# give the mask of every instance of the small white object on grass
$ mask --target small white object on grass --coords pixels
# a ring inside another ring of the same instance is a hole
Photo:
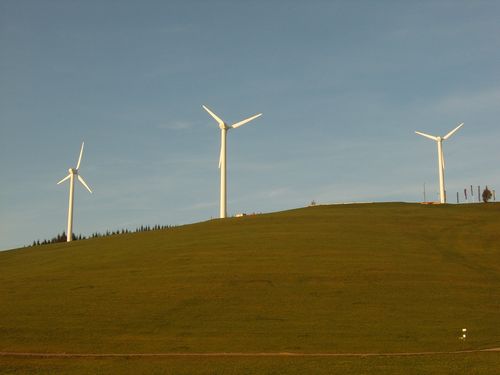
[[[463,340],[467,339],[466,338],[466,334],[467,330],[468,329],[464,328],[462,330],[462,336],[458,338],[460,339]]]

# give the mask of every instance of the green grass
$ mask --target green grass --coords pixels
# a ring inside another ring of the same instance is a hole
[[[449,351],[473,348],[500,347],[500,204],[428,206],[391,203],[376,204],[321,206],[263,215],[212,221],[165,230],[0,252],[0,351],[125,353],[130,352],[272,352],[285,351],[308,352],[376,352]],[[24,365],[41,374],[45,365],[53,369],[75,366],[71,373],[97,373],[98,366],[121,373],[120,368],[152,369],[167,364],[187,373],[212,373],[261,373],[303,373],[338,368],[339,373],[382,373],[385,365],[387,373],[412,373],[412,368],[443,373],[451,369],[469,365],[486,375],[491,366],[500,368],[500,353],[485,353],[457,356],[401,358],[322,358],[252,359],[72,360],[0,359],[0,368],[12,368],[12,373],[31,373],[17,368]],[[458,340],[462,327],[469,329],[466,343]]]

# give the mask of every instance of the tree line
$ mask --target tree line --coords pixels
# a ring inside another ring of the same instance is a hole
[[[172,225],[156,225],[152,226],[146,225],[147,226],[142,225],[134,230],[125,229],[110,231],[108,230],[104,233],[97,232],[90,234],[92,235],[86,236],[81,234],[77,235],[73,232],[72,237],[73,241],[84,240],[94,238],[98,238],[111,236],[121,234],[135,233],[151,231],[167,229],[175,227]],[[66,242],[67,238],[65,230],[61,233],[49,239],[38,240],[34,240],[31,246],[35,246],[51,244],[56,243]]]

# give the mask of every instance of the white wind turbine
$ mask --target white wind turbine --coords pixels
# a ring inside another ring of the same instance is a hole
[[[464,123],[460,123],[459,125],[443,137],[438,136],[434,136],[417,131],[415,133],[425,137],[433,140],[437,142],[438,152],[438,167],[439,173],[440,195],[440,203],[446,203],[445,191],[444,172],[445,166],[444,155],[442,145],[442,141],[446,140],[452,136],[456,131],[464,125]]]
[[[262,113],[257,114],[244,120],[238,122],[231,125],[226,124],[226,123],[208,108],[204,105],[202,106],[217,122],[221,131],[221,145],[219,163],[219,169],[221,170],[220,203],[220,218],[225,218],[227,215],[227,210],[226,205],[227,201],[226,188],[226,134],[229,129],[237,128],[261,116]]]
[[[67,242],[72,241],[72,233],[73,211],[74,186],[74,181],[75,175],[77,178],[90,193],[93,193],[82,177],[78,172],[81,163],[83,152],[84,142],[82,142],[80,153],[77,164],[76,168],[70,168],[67,176],[56,184],[60,184],[70,178],[69,203],[68,213],[67,230]]]

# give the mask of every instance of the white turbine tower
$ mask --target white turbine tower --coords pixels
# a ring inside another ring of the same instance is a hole
[[[60,184],[70,178],[69,203],[68,213],[67,230],[67,242],[72,241],[72,233],[73,211],[74,184],[75,176],[90,193],[93,193],[82,177],[78,172],[81,163],[83,152],[84,142],[82,142],[80,153],[77,164],[76,168],[70,168],[67,176],[56,184]]]
[[[435,141],[437,142],[438,154],[438,167],[439,173],[440,195],[440,203],[446,203],[445,191],[444,172],[445,166],[444,155],[442,146],[442,142],[449,138],[465,124],[461,122],[459,125],[443,137],[438,136],[434,136],[417,131],[415,133]]]
[[[225,218],[227,215],[227,211],[226,204],[227,200],[226,189],[226,134],[229,129],[237,128],[261,116],[262,113],[257,114],[244,120],[238,122],[231,125],[226,124],[224,121],[208,108],[204,105],[202,106],[217,122],[221,131],[221,145],[219,161],[219,169],[221,170],[220,193],[220,218]]]

